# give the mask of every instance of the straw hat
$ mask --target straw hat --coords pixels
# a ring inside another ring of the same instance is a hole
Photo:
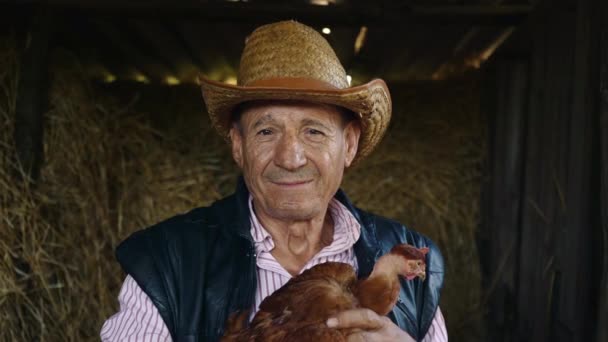
[[[297,100],[336,105],[349,109],[359,117],[362,129],[358,150],[354,164],[368,155],[380,141],[386,130],[391,116],[391,102],[389,90],[383,80],[377,79],[355,87],[349,87],[346,73],[328,42],[314,29],[294,21],[283,21],[258,27],[246,40],[241,59],[237,85],[230,85],[199,77],[203,95],[211,121],[220,134],[228,139],[231,122],[232,111],[240,103],[257,100]]]

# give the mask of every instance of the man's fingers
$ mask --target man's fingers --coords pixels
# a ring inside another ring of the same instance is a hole
[[[354,333],[356,334],[351,334],[347,336],[346,341],[349,342],[361,342],[374,341],[363,335],[363,333]]]
[[[328,320],[327,323],[328,327],[335,328],[358,328],[364,330],[373,330],[382,328],[384,324],[383,318],[372,311],[368,309],[353,309],[340,312]]]

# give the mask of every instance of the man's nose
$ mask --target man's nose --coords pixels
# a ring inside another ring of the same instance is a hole
[[[307,161],[304,148],[298,138],[296,134],[285,134],[277,144],[274,163],[278,166],[288,170],[295,170],[305,165]]]

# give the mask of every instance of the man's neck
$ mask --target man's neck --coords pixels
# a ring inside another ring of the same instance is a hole
[[[334,223],[328,209],[324,214],[306,221],[291,221],[277,220],[254,208],[257,217],[260,223],[268,232],[272,237],[275,247],[271,252],[275,258],[290,274],[295,275],[299,274],[308,261],[312,259],[320,250],[332,243],[333,239]]]

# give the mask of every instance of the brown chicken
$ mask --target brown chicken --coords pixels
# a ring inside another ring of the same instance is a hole
[[[326,320],[332,315],[344,310],[358,308],[368,308],[382,316],[388,315],[398,299],[400,288],[399,275],[409,280],[419,277],[424,279],[426,274],[425,256],[429,248],[418,248],[405,244],[401,244],[392,248],[390,252],[379,259],[369,277],[358,281],[354,269],[349,265],[344,263],[330,262],[317,265],[290,280],[281,288],[263,300],[257,313],[247,326],[248,312],[233,315],[229,318],[222,342],[248,342],[259,341],[278,342],[283,341],[288,342],[308,341],[323,342],[346,341],[346,336],[351,332],[327,327]]]

